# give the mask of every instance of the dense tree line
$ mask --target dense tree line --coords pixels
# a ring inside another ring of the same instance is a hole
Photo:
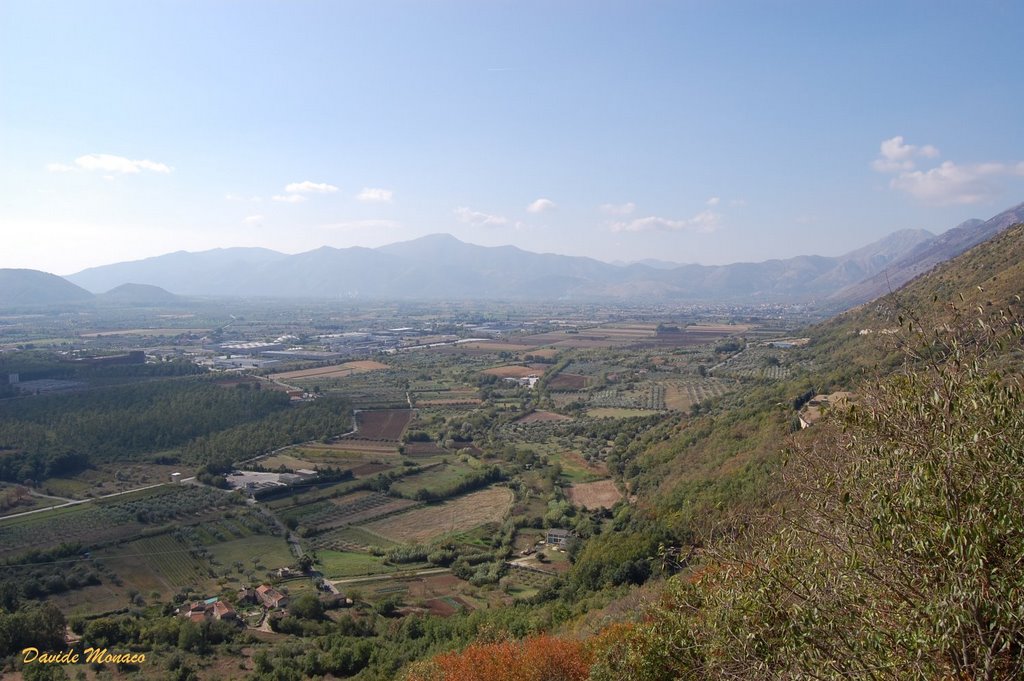
[[[0,460],[0,479],[10,481],[39,480],[82,470],[91,463],[118,460],[182,446],[195,438],[243,423],[257,421],[289,407],[288,395],[274,391],[230,389],[203,380],[149,382],[65,395],[44,396],[0,403],[0,449],[13,450]]]
[[[211,473],[222,474],[231,470],[233,462],[255,456],[283,446],[313,440],[324,440],[347,431],[351,426],[351,411],[348,402],[342,397],[326,396],[317,400],[274,412],[260,419],[247,422],[221,431],[198,437],[188,443],[182,450],[185,458],[193,462],[206,463],[206,470]]]

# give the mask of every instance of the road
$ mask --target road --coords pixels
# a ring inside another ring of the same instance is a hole
[[[36,513],[46,512],[61,508],[78,505],[87,503],[101,499],[105,499],[164,486],[173,483],[157,483],[155,484],[146,486],[85,499],[77,500],[71,500],[64,503],[0,517],[0,522],[9,519],[28,515]],[[184,482],[195,478],[189,478],[181,481]]]

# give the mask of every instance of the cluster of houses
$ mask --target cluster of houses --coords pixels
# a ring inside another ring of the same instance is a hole
[[[178,612],[181,616],[194,622],[201,622],[215,620],[238,620],[237,612],[229,605],[218,598],[214,597],[201,601],[196,601],[180,608]]]
[[[206,621],[221,620],[238,620],[238,614],[229,604],[216,597],[204,600],[194,601],[178,609],[178,615],[197,623]],[[238,593],[238,603],[261,605],[267,608],[274,608],[281,609],[286,608],[289,602],[289,597],[268,584],[263,584],[254,589],[250,588],[241,589]]]

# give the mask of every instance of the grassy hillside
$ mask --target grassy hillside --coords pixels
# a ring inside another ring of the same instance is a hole
[[[1018,510],[1024,487],[1024,378],[1022,374],[1024,226],[1018,225],[913,281],[899,291],[810,330],[811,343],[799,353],[822,369],[812,380],[761,384],[726,403],[710,404],[680,422],[659,424],[622,453],[622,476],[638,499],[636,511],[621,510],[613,522],[619,533],[596,536],[577,557],[564,592],[630,582],[636,570],[671,572],[673,564],[683,569],[640,609],[631,596],[602,612],[621,623],[610,628],[602,617],[585,649],[594,653],[590,679],[881,678],[1019,678],[1024,671],[1024,526]],[[852,411],[831,414],[809,430],[790,434],[793,409],[786,398],[809,385],[810,389],[854,388],[858,397]],[[433,670],[437,679],[458,662],[443,657]],[[528,678],[512,672],[501,678]]]

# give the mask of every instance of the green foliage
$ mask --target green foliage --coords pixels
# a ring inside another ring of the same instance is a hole
[[[1024,531],[1019,504],[1024,495],[1024,376],[1001,369],[1008,351],[1019,352],[1022,328],[1003,318],[998,334],[984,321],[938,333],[926,343],[911,346],[909,368],[867,390],[842,423],[815,425],[812,441],[798,447],[787,467],[787,486],[798,494],[774,526],[754,528],[742,543],[722,546],[690,580],[675,580],[664,604],[602,656],[595,679],[740,678],[1019,678],[1024,672]]]
[[[160,451],[180,446],[195,438],[244,422],[258,420],[289,406],[287,395],[273,391],[249,391],[227,390],[208,381],[193,380],[157,381],[64,395],[43,396],[0,402],[0,449],[8,448],[16,451],[0,459],[0,479],[18,482],[74,473],[95,462],[125,459],[142,453]]]
[[[0,657],[5,657],[21,650],[32,645],[42,651],[53,651],[61,649],[64,644],[65,619],[59,608],[50,602],[42,605],[31,605],[10,613],[0,613]]]
[[[448,498],[485,487],[492,483],[502,479],[502,472],[498,466],[490,466],[483,469],[473,471],[447,483],[439,483],[430,488],[419,488],[411,497],[418,501],[435,501]]]
[[[227,472],[234,461],[252,457],[285,445],[320,439],[325,436],[332,436],[347,431],[351,423],[349,403],[341,398],[330,396],[268,414],[257,420],[250,420],[229,428],[193,439],[184,448],[185,457],[197,462],[207,462],[206,471],[215,474]],[[241,391],[256,393],[274,391]]]
[[[288,608],[289,613],[294,616],[302,619],[317,620],[323,616],[323,607],[318,597],[315,593],[305,593],[298,596],[292,600]]]

